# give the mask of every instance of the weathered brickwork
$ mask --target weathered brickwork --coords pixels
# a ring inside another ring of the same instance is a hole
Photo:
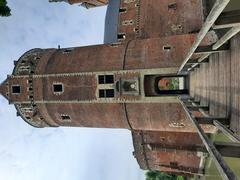
[[[178,94],[157,93],[155,84],[156,78],[177,76],[177,70],[195,40],[197,31],[201,28],[203,21],[203,9],[201,0],[191,0],[187,1],[179,0],[121,0],[117,25],[118,35],[116,42],[112,44],[95,45],[84,47],[77,47],[60,49],[34,49],[27,52],[16,62],[13,72],[0,86],[0,93],[8,99],[9,103],[14,104],[18,113],[26,122],[35,127],[56,127],[60,126],[106,128],[120,128],[132,130],[135,151],[134,154],[141,168],[146,169],[159,170],[175,174],[190,175],[202,173],[202,165],[204,161],[202,150],[202,144],[179,101]],[[68,0],[70,4],[85,2],[94,6],[106,5],[110,1],[104,0],[86,1]],[[213,44],[216,40],[215,33],[209,33],[202,42],[200,46],[207,46]],[[208,126],[204,129],[210,133],[213,128]],[[184,92],[189,91],[186,86]]]

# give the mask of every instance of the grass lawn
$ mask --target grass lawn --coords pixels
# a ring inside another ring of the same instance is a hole
[[[205,167],[206,172],[205,177],[202,178],[202,180],[220,180],[222,179],[217,170],[214,163],[210,157],[209,157],[206,162]],[[240,159],[236,158],[224,158],[224,159],[229,166],[234,172],[237,176],[239,180],[240,180]],[[218,134],[212,135],[212,138],[210,138],[214,141],[231,142],[227,137],[220,133]]]

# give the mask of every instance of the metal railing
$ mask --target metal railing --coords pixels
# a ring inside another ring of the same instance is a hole
[[[240,138],[237,136],[230,130],[225,126],[227,118],[217,117],[213,117],[209,116],[206,112],[207,109],[204,105],[204,108],[201,106],[196,105],[190,98],[182,100],[184,99],[179,98],[182,105],[188,117],[191,121],[195,127],[208,153],[209,153],[213,160],[222,178],[226,180],[236,180],[238,179],[234,173],[229,167],[225,161],[224,162],[223,156],[227,154],[231,157],[236,157],[240,158]],[[235,143],[230,143],[220,142],[220,144],[223,144],[225,148],[226,153],[218,150],[217,148],[218,146],[211,140],[208,137],[200,125],[201,124],[211,124],[213,125],[231,140]],[[203,117],[195,117],[192,112],[193,111],[198,111],[202,113]],[[190,102],[193,105],[189,105]]]
[[[228,22],[224,22],[219,24],[215,24],[221,14],[230,1],[231,0],[216,0],[216,1],[211,10],[204,23],[202,28],[198,34],[192,46],[182,64],[179,69],[178,74],[179,74],[183,73],[183,69],[185,71],[189,71],[196,67],[204,60],[209,57],[212,53],[216,53],[217,51],[216,50],[218,49],[240,31],[240,18],[235,18],[234,20],[231,16],[229,19],[231,20]],[[212,51],[205,53],[199,58],[195,61],[197,62],[193,64],[190,67],[188,66],[191,59],[193,55],[197,49],[204,38],[210,30],[211,29],[217,30],[222,29],[227,29],[225,28],[230,28],[212,47]],[[237,15],[240,17],[239,13]]]

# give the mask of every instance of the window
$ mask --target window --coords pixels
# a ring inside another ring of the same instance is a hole
[[[73,48],[68,48],[70,49],[65,49],[63,50],[63,54],[67,54],[72,52],[73,50]]]
[[[120,8],[119,11],[120,13],[124,13],[128,10],[125,8]]]
[[[126,34],[124,33],[119,33],[117,36],[118,40],[124,40],[126,38]]]
[[[113,90],[115,89],[100,89],[99,92],[99,98],[114,98],[115,91]]]
[[[68,115],[61,115],[61,120],[66,121],[70,121],[71,119],[72,118]]]
[[[113,98],[114,96],[114,89],[107,89],[106,92],[106,97],[109,98]]]
[[[177,4],[175,3],[170,4],[168,6],[169,11],[170,9],[175,10],[177,9]]]
[[[105,84],[113,84],[114,82],[114,76],[112,75],[106,75],[105,78]]]
[[[62,93],[63,91],[63,84],[53,84],[53,92],[56,93]]]
[[[167,45],[165,46],[163,46],[163,50],[165,51],[169,51],[173,48],[171,46]]]
[[[20,94],[21,90],[21,87],[18,85],[13,85],[12,88],[12,94]]]
[[[99,75],[98,78],[98,83],[101,84],[113,84],[114,82],[114,76],[112,75]]]
[[[104,75],[100,75],[99,77],[98,75],[98,83],[100,84],[104,84],[105,82],[105,76]]]

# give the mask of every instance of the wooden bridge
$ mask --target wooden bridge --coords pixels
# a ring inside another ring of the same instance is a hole
[[[188,74],[190,79],[190,93],[188,98],[179,97],[184,108],[193,123],[197,129],[200,136],[208,152],[212,158],[220,174],[223,179],[235,180],[237,177],[227,163],[223,159],[224,154],[201,128],[200,124],[210,124],[215,125],[217,129],[226,135],[232,142],[227,143],[223,143],[230,156],[240,158],[240,76],[240,10],[223,12],[230,0],[216,0],[203,26],[198,35],[196,40],[179,70],[179,74]],[[202,40],[211,29],[221,36],[218,41],[207,51],[199,53],[196,59],[196,53]],[[200,116],[196,116],[193,112],[199,111]]]

